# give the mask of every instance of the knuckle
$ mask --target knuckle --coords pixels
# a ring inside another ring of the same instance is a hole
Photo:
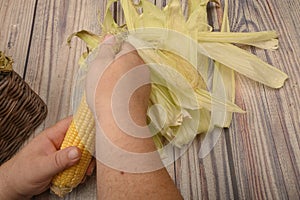
[[[54,157],[54,164],[56,168],[65,168],[65,166],[61,157],[60,154],[56,153]]]

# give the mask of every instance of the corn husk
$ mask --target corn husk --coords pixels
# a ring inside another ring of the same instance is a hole
[[[225,0],[224,14],[221,32],[212,32],[212,28],[208,25],[206,9],[209,0],[188,0],[188,13],[186,17],[182,13],[180,0],[170,0],[167,6],[161,10],[150,2],[146,0],[141,0],[139,4],[135,4],[130,0],[120,0],[124,13],[126,24],[119,26],[114,20],[110,11],[110,7],[115,0],[109,0],[102,26],[102,33],[98,35],[84,30],[70,35],[69,42],[73,36],[77,36],[86,42],[88,50],[82,56],[79,62],[81,66],[87,68],[86,61],[88,56],[102,41],[105,35],[112,34],[135,46],[140,56],[148,65],[151,72],[152,90],[150,98],[148,115],[150,124],[150,130],[156,134],[153,138],[158,148],[162,148],[166,141],[180,147],[190,143],[197,134],[210,132],[215,127],[229,127],[231,122],[233,112],[245,113],[242,109],[235,105],[235,71],[253,80],[273,88],[281,88],[288,76],[284,73],[248,52],[234,45],[250,45],[260,48],[274,50],[278,48],[278,34],[274,31],[267,31],[251,33],[235,33],[229,31],[228,8],[228,2]],[[208,87],[210,77],[212,81],[212,88]],[[210,1],[220,5],[219,0]],[[212,77],[208,74],[213,70]]]
[[[7,56],[5,56],[5,55],[1,50],[0,52],[0,74],[1,72],[4,73],[11,72],[13,70],[12,66],[13,62],[12,58],[11,58]]]

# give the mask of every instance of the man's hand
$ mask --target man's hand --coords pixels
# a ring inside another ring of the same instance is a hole
[[[14,157],[0,167],[0,199],[25,199],[41,193],[49,188],[52,178],[58,173],[69,167],[70,167],[78,162],[81,156],[80,150],[76,147],[71,147],[61,150],[59,150],[67,130],[71,122],[71,118],[68,118],[61,121],[52,127],[47,129],[37,136]],[[91,169],[86,173],[91,175]]]

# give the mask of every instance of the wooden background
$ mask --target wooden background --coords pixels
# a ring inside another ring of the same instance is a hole
[[[232,32],[241,32],[275,30],[279,33],[280,48],[276,51],[266,51],[253,48],[247,49],[288,74],[289,79],[281,90],[271,89],[248,79],[240,75],[236,75],[236,103],[248,112],[245,114],[235,114],[231,128],[224,130],[216,145],[209,155],[202,159],[198,159],[198,152],[203,138],[199,137],[185,154],[172,165],[168,166],[168,170],[185,199],[300,199],[300,150],[299,146],[300,138],[300,91],[299,87],[300,75],[300,0],[229,0],[230,6],[229,15]],[[70,100],[72,87],[77,67],[77,60],[84,49],[83,43],[75,39],[72,43],[72,49],[67,48],[66,39],[73,32],[84,29],[99,33],[98,12],[103,13],[106,3],[101,0],[28,0],[24,1],[16,0],[0,0],[0,48],[15,59],[15,69],[41,97],[47,103],[49,111],[48,116],[44,123],[39,127],[38,132],[72,113]],[[76,189],[64,199],[96,199],[96,184],[95,175],[86,182]],[[208,8],[210,20],[218,30],[218,22],[222,11],[211,4]],[[58,199],[48,191],[34,198],[36,199]],[[122,19],[120,8],[117,3],[114,7],[115,18]],[[163,0],[151,0],[161,7],[167,3]]]

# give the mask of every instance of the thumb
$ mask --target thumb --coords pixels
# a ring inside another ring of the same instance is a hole
[[[50,154],[50,158],[48,157],[46,161],[45,169],[44,169],[47,174],[52,177],[53,176],[72,166],[78,162],[81,156],[81,154],[80,150],[76,147],[68,147],[64,149],[62,149],[60,150],[51,155]]]

